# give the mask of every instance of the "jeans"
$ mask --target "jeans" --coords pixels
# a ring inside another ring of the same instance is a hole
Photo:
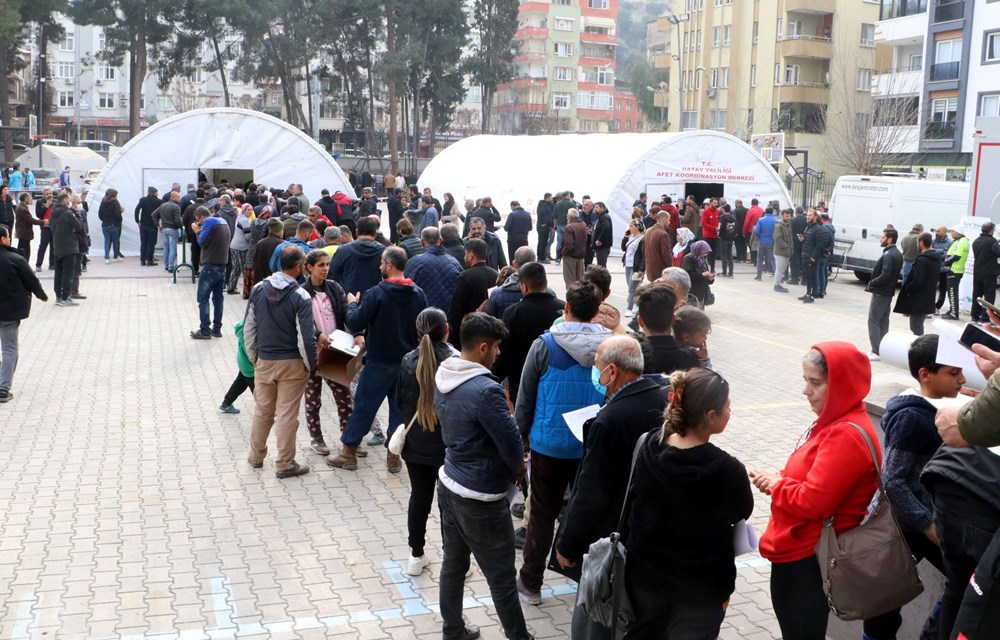
[[[722,275],[733,275],[733,269],[734,261],[733,257],[734,241],[728,240],[720,240],[721,249],[720,250],[720,254],[722,266]]]
[[[204,335],[221,332],[224,297],[224,289],[225,267],[219,266],[206,266],[202,267],[201,274],[198,281],[197,298],[199,308],[200,330]],[[210,296],[213,304],[214,316],[210,328],[209,305]]]
[[[165,264],[165,268],[170,271],[174,270],[176,264],[177,252],[177,247],[179,240],[180,231],[177,229],[164,228],[163,233],[164,237],[163,252],[163,259]]]
[[[775,268],[773,251],[774,245],[761,243],[758,248],[757,257],[757,276],[761,276],[763,272],[774,272]]]
[[[486,502],[460,497],[439,483],[437,491],[441,519],[442,539],[444,557],[439,578],[439,592],[440,612],[443,619],[443,638],[462,638],[465,630],[462,614],[466,573],[470,565],[470,554],[474,554],[478,565],[486,578],[497,614],[507,639],[527,640],[532,637],[527,630],[516,587],[514,532],[507,499]]]
[[[984,297],[989,303],[994,303],[996,298],[997,276],[987,276],[975,277],[974,275],[973,283],[971,311],[972,321],[988,321],[989,317],[986,311],[976,300],[980,297]]]
[[[594,250],[597,264],[601,266],[606,268],[608,259],[611,249],[609,248],[595,248]]]
[[[627,301],[627,308],[630,313],[633,310],[635,293],[638,287],[641,283],[640,281],[633,280],[632,276],[635,272],[632,267],[626,267],[625,270],[628,288]]]
[[[945,586],[941,602],[941,611],[939,621],[939,640],[949,640],[969,580],[980,558],[990,544],[995,533],[1000,525],[1000,509],[973,496],[965,490],[950,482],[938,482],[933,489],[935,513],[934,519],[944,566]]]
[[[410,479],[411,489],[407,513],[408,543],[412,556],[417,557],[424,555],[424,548],[426,541],[427,522],[432,506],[438,475],[439,466],[416,464],[407,462],[406,469]]]
[[[18,242],[17,249],[22,255],[29,264],[31,260],[31,240],[20,238],[19,237]]]
[[[120,238],[122,230],[120,226],[102,226],[102,231],[104,239],[104,259],[109,260],[113,258],[117,259],[122,257],[120,249]]]
[[[353,407],[353,403],[349,389],[331,380],[323,378],[317,375],[312,375],[307,383],[305,391],[305,405],[307,426],[311,439],[315,441],[325,442],[321,429],[320,416],[320,410],[322,406],[322,387],[324,380],[333,394],[337,406],[340,429],[343,433],[350,418]]]
[[[561,251],[563,243],[563,237],[565,229],[565,225],[556,225],[556,259],[558,260],[561,255]]]
[[[959,299],[959,285],[964,274],[960,273],[949,273],[947,283],[948,292],[949,312],[957,318],[960,312]]]
[[[802,560],[783,563],[772,563],[770,585],[772,604],[783,638],[787,640],[826,640],[829,611],[827,598],[823,591],[819,564],[816,556],[810,556]]]
[[[718,637],[728,604],[728,600],[711,606],[678,605],[665,600],[661,593],[646,591],[632,585],[626,568],[626,588],[636,618],[628,627],[625,640],[659,640],[665,638],[672,640],[701,640]]]
[[[868,331],[871,348],[872,353],[879,354],[879,347],[882,340],[889,330],[892,296],[885,296],[872,293],[867,322]]]
[[[72,295],[74,287],[74,281],[76,277],[76,266],[77,254],[70,254],[55,259],[54,287],[57,300],[66,300]]]
[[[46,255],[46,251],[52,243],[52,232],[50,227],[43,226],[40,230],[40,244],[38,249],[38,253],[36,257],[36,268],[40,269],[43,261]],[[50,251],[48,258],[48,266],[51,270],[54,266],[55,258]]]
[[[529,492],[531,503],[530,517],[526,521],[527,532],[523,553],[523,562],[520,572],[521,581],[527,588],[537,592],[541,587],[550,549],[553,539],[555,521],[561,510],[566,489],[574,481],[580,463],[580,459],[559,459],[532,451],[530,461],[530,477]]]
[[[905,284],[913,266],[913,262],[907,261],[903,262],[901,277],[901,284],[905,285]]]
[[[225,395],[221,406],[226,407],[231,406],[248,387],[253,393],[256,380],[252,377],[247,377],[238,373],[231,386]]]
[[[817,267],[818,295],[822,297],[826,295],[829,276],[829,258],[821,258],[817,260]]]
[[[154,261],[155,245],[157,239],[158,231],[155,226],[145,226],[139,225],[140,247],[140,256],[141,264],[152,264]]]
[[[367,359],[360,373],[353,411],[341,436],[342,445],[354,447],[358,446],[371,427],[383,400],[388,398],[389,408],[389,422],[386,443],[390,439],[395,430],[404,420],[396,399],[396,385],[400,368],[400,362],[381,362]]]
[[[899,608],[863,622],[864,634],[871,640],[896,640],[896,635],[902,623],[902,617]],[[904,532],[904,536],[910,551],[917,561],[925,559],[943,573],[943,562],[940,548],[928,539],[923,532]]]
[[[255,372],[255,410],[250,438],[250,459],[261,463],[267,455],[267,439],[275,424],[277,455],[274,465],[278,471],[286,470],[294,460],[296,448],[296,433],[299,425],[298,416],[304,390],[309,375],[302,358],[280,360],[258,360]]]
[[[551,227],[545,226],[541,226],[537,228],[538,236],[537,250],[536,253],[538,260],[548,260],[550,259],[548,251],[549,249],[549,239]]]
[[[20,321],[5,321],[0,323],[0,391],[10,391],[18,360],[18,334]]]
[[[781,286],[783,280],[785,276],[790,258],[783,256],[775,256],[775,265],[773,281],[775,287]]]

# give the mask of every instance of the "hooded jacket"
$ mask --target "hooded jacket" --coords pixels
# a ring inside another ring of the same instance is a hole
[[[299,286],[295,279],[282,272],[276,272],[252,288],[246,309],[243,328],[244,345],[251,362],[262,360],[288,360],[300,358],[304,367],[311,372],[317,368],[316,340],[310,295]]]
[[[50,227],[52,234],[52,254],[58,258],[80,253],[77,234],[83,234],[83,225],[70,208],[57,202],[53,207],[50,219]]]
[[[236,219],[238,215],[238,212],[232,204],[225,204],[220,206],[218,212],[218,216],[224,220],[228,225],[231,233],[235,230]]]
[[[443,471],[446,476],[468,490],[485,494],[504,494],[511,486],[512,480],[524,466],[522,441],[516,424],[509,411],[503,389],[482,365],[459,358],[450,358],[442,362],[435,377],[435,407],[446,451]]]
[[[629,559],[626,569],[626,584],[642,592],[653,594],[667,602],[692,606],[717,606],[726,601],[735,589],[736,570],[733,546],[733,525],[749,517],[753,509],[753,496],[745,467],[737,459],[710,443],[687,449],[676,448],[660,442],[660,429],[650,432],[637,458],[631,491],[626,542]]]
[[[436,423],[429,429],[415,421],[405,440],[402,458],[409,464],[431,466],[437,468],[444,464],[445,450],[440,424]],[[403,357],[396,389],[398,406],[404,417],[404,424],[409,424],[416,414],[421,389],[416,376],[419,353],[419,347]],[[438,342],[433,345],[435,357],[438,367],[446,360],[460,354],[445,342]]]
[[[598,324],[575,322],[564,322],[554,326],[534,342],[529,350],[522,372],[515,410],[515,417],[522,436],[529,439],[532,450],[551,457],[565,459],[579,459],[583,454],[582,443],[573,436],[562,416],[566,413],[590,405],[603,403],[603,394],[598,393],[591,382],[591,372],[597,348],[612,332]]]
[[[417,347],[418,341],[415,324],[417,316],[427,305],[423,291],[410,280],[406,279],[382,280],[363,296],[360,303],[349,304],[347,310],[347,325],[351,333],[358,334],[365,331],[372,339],[366,342],[366,359],[383,363],[399,363],[406,354]],[[343,247],[335,254],[335,258],[343,252]]]
[[[790,222],[785,222],[779,219],[776,224],[774,230],[774,256],[783,257],[791,258],[794,245],[792,227]]]
[[[772,212],[765,215],[758,220],[752,231],[758,236],[759,244],[764,245],[773,245],[775,228],[777,224],[777,216]]]
[[[881,449],[874,429],[867,415],[864,400],[870,390],[871,367],[867,357],[852,344],[844,342],[825,342],[812,346],[823,354],[827,364],[828,380],[825,404],[803,444],[792,453],[771,492],[771,517],[760,543],[760,554],[772,562],[794,562],[814,555],[825,518],[833,517],[833,526],[837,533],[852,529],[862,522],[877,487],[875,464],[881,469]],[[873,464],[867,445],[859,432],[850,423],[861,425],[872,440],[879,459]]]
[[[380,270],[381,257],[385,247],[373,239],[363,237],[341,246],[331,259],[329,277],[337,282],[349,293],[363,293],[382,282]]]
[[[38,279],[32,271],[30,266],[23,256],[13,248],[5,245],[0,245],[0,299],[3,303],[0,307],[0,322],[16,322],[29,318],[32,294],[44,301],[48,299],[47,295]]]

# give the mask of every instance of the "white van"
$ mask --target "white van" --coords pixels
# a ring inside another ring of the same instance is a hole
[[[923,224],[925,231],[932,233],[935,228],[942,225],[950,227],[961,222],[963,216],[969,215],[969,183],[918,179],[913,177],[868,176],[848,175],[838,179],[829,203],[829,212],[836,230],[837,247],[830,260],[832,264],[853,271],[859,279],[867,279],[881,254],[880,239],[882,231],[890,223],[903,238],[917,222]]]
[[[111,142],[103,140],[79,140],[78,146],[90,149],[98,153],[107,158],[110,150],[113,146]]]

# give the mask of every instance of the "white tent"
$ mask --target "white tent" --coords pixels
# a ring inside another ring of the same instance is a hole
[[[42,168],[54,171],[57,175],[67,166],[71,166],[71,180],[74,185],[82,185],[84,176],[91,170],[99,170],[107,163],[106,159],[91,149],[84,147],[77,147],[46,145],[41,145],[23,152],[16,158],[22,168],[29,167],[33,169]]]
[[[783,207],[791,207],[791,197],[774,168],[742,141],[730,135],[714,131],[693,131],[680,133],[613,134],[567,134],[555,136],[474,136],[455,143],[436,156],[420,177],[420,187],[430,187],[437,196],[450,191],[458,202],[490,195],[499,211],[507,211],[510,200],[515,200],[532,212],[545,192],[572,190],[577,200],[588,194],[593,201],[604,201],[613,217],[616,237],[626,229],[633,203],[641,192],[648,192],[651,203],[665,193],[675,200],[694,194],[700,205],[704,198],[723,196],[731,203],[741,197],[748,207],[751,197],[765,202],[776,198]]]
[[[259,184],[283,189],[293,183],[302,183],[305,195],[315,202],[323,188],[351,193],[351,188],[343,172],[324,148],[300,131],[283,121],[256,111],[232,108],[210,108],[186,112],[157,123],[134,138],[112,155],[99,177],[91,185],[88,200],[90,207],[90,224],[96,247],[101,245],[98,214],[99,203],[108,188],[118,189],[119,199],[125,210],[122,243],[123,249],[134,253],[138,247],[138,233],[133,214],[134,208],[149,186],[156,186],[164,196],[174,182],[184,185],[198,183],[199,171],[232,181],[252,179]]]

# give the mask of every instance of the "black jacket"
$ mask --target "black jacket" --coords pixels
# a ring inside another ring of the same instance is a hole
[[[121,227],[123,222],[122,211],[122,207],[119,200],[115,199],[110,201],[102,200],[99,207],[98,216],[103,226],[111,227],[114,226]]]
[[[487,231],[482,239],[487,243],[487,250],[486,263],[493,269],[498,271],[508,264],[503,248],[503,244],[498,237],[493,232]],[[464,245],[462,251],[462,257],[456,256],[460,263],[465,267],[464,256]],[[445,249],[454,255],[452,245],[445,244]],[[463,242],[469,239],[467,236]]]
[[[700,362],[697,356],[689,350],[679,346],[673,336],[646,336],[645,340],[651,345],[653,356],[652,361],[646,360],[644,373],[657,373],[666,375],[679,370],[686,370],[699,367]]]
[[[0,245],[0,322],[15,322],[27,319],[30,313],[31,299],[32,294],[44,301],[49,300],[38,279],[23,256],[11,247]]]
[[[833,248],[833,233],[822,224],[818,222],[807,226],[804,235],[804,239],[802,247],[802,259],[815,261],[829,256]]]
[[[688,253],[682,260],[681,266],[688,274],[691,280],[690,295],[696,297],[701,303],[705,303],[707,295],[710,290],[710,283],[703,274],[697,260],[693,254]]]
[[[50,226],[52,233],[52,253],[57,258],[80,253],[79,244],[77,234],[83,234],[83,226],[72,210],[65,206],[58,203],[54,206],[50,219]]]
[[[156,226],[152,218],[152,213],[163,203],[157,196],[151,195],[147,195],[139,200],[134,211],[135,222],[141,226],[150,227]]]
[[[624,388],[609,401],[594,418],[584,425],[584,453],[565,514],[556,541],[556,549],[569,560],[580,561],[592,543],[616,530],[624,501],[633,450],[638,439],[642,434],[658,428],[662,423],[662,416],[666,403],[666,389],[648,378],[639,378]]]
[[[545,200],[541,200],[536,208],[536,214],[537,218],[536,223],[538,229],[554,226],[553,213],[553,203]]]
[[[495,223],[500,221],[501,217],[499,212],[493,207],[486,207],[480,206],[472,212],[471,217],[477,217],[483,219],[488,232],[496,232]]]
[[[932,314],[935,310],[935,300],[939,277],[941,256],[939,252],[932,250],[919,254],[914,262],[910,272],[900,291],[894,310],[895,312],[908,315],[915,314]]]
[[[488,297],[489,289],[495,287],[498,277],[498,272],[483,261],[462,271],[456,280],[454,293],[450,307],[447,313],[450,327],[450,341],[456,348],[460,346],[459,340],[460,326],[465,315],[476,310]]]
[[[456,240],[451,242],[445,242],[443,245],[446,252],[457,260],[461,267],[464,269],[466,268],[465,261],[465,252],[464,243],[460,240]]]
[[[895,287],[903,267],[903,257],[896,244],[891,244],[883,249],[883,255],[875,262],[871,276],[865,290],[875,295],[891,297],[895,294]]]
[[[633,259],[633,273],[645,273],[646,266],[644,252],[644,237],[640,236],[637,241],[637,247]],[[625,265],[626,257],[626,253],[630,236],[626,233],[621,242],[622,258],[623,265]]]
[[[316,206],[320,207],[322,213],[332,224],[337,225],[341,224],[340,213],[340,208],[337,202],[330,196],[325,196],[316,202]]]
[[[445,450],[439,423],[434,425],[432,430],[425,429],[417,420],[406,436],[405,445],[402,455],[407,464],[413,464],[438,467],[444,464]],[[405,425],[410,423],[417,411],[420,389],[416,376],[419,349],[415,349],[407,354],[402,361],[396,390],[398,407],[403,414]],[[445,360],[457,354],[448,343],[440,342],[433,345],[438,366]],[[432,399],[435,390],[431,390]]]
[[[613,246],[613,223],[609,212],[605,212],[597,217],[594,226],[592,240],[595,249],[610,250]],[[599,240],[600,246],[596,245]]]
[[[974,257],[973,272],[973,277],[977,278],[986,277],[993,277],[1000,276],[1000,263],[997,261],[1000,256],[1000,242],[990,234],[983,234],[972,242],[971,248]]]
[[[356,335],[365,331],[374,338],[366,343],[366,362],[370,360],[383,363],[396,363],[417,346],[416,318],[427,305],[423,291],[417,286],[386,280],[373,287],[363,296],[360,304],[348,304],[347,323],[348,331]]]
[[[522,208],[518,208],[511,211],[504,225],[504,229],[507,233],[507,241],[509,246],[516,247],[527,245],[529,234],[532,228],[532,223],[530,214]]]
[[[7,198],[1,201],[0,202],[0,224],[7,226],[9,230],[13,230],[15,219],[15,212],[16,206],[13,198],[8,194]]]
[[[565,302],[557,298],[553,292],[533,292],[527,294],[517,303],[508,308],[502,316],[509,333],[501,344],[501,351],[494,364],[492,372],[499,380],[508,379],[511,402],[516,402],[522,370],[531,346],[553,323],[563,313]]]
[[[800,234],[804,235],[808,224],[806,215],[797,215],[792,217],[791,224],[793,239],[793,252],[801,252],[803,243],[798,237]]]

